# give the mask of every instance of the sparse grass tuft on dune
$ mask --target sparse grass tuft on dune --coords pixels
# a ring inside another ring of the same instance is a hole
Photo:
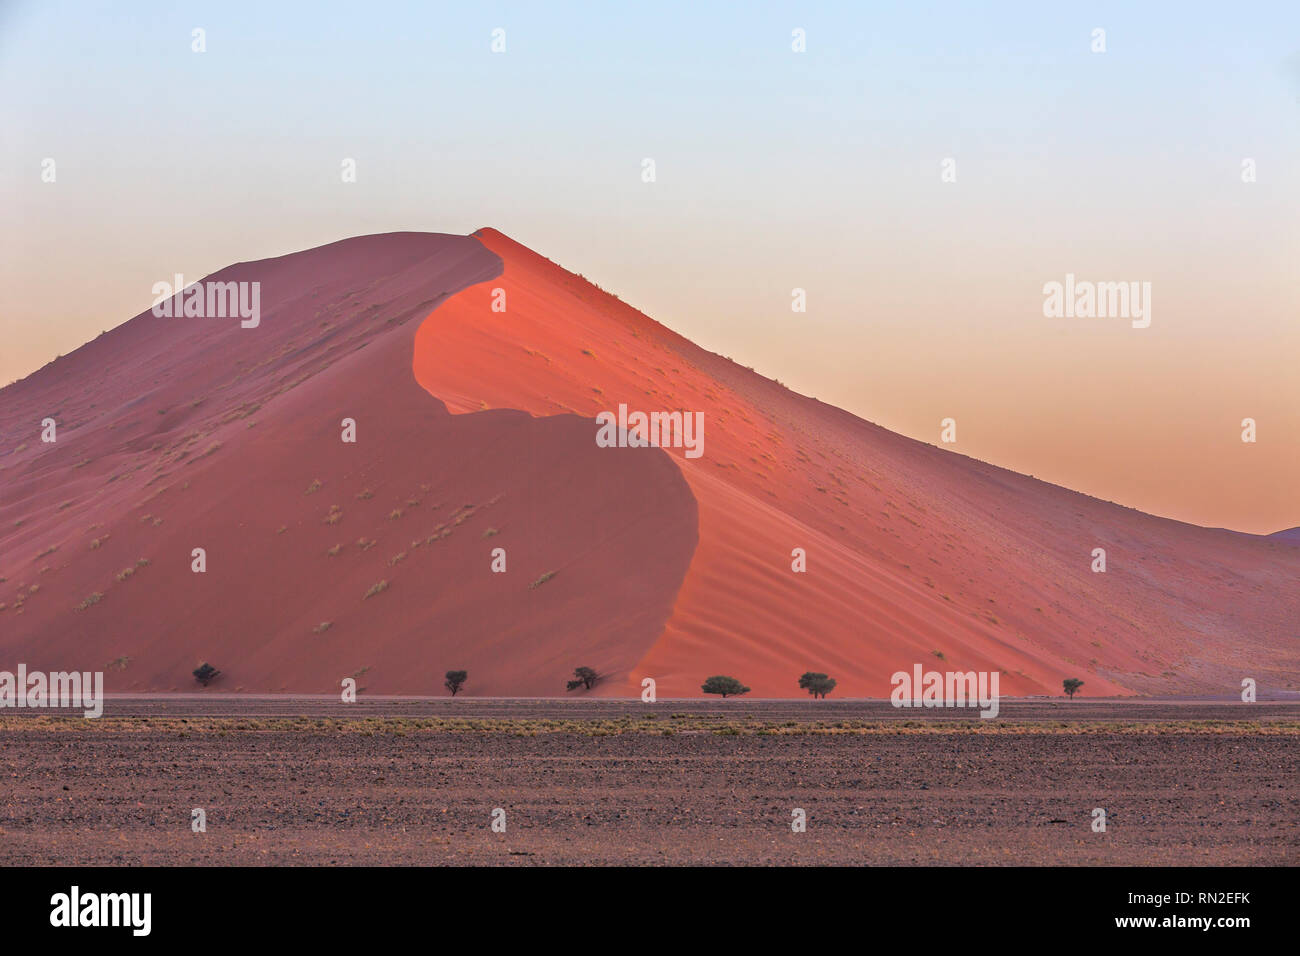
[[[75,609],[79,611],[84,610],[100,602],[103,596],[100,592],[94,592],[81,602]]]

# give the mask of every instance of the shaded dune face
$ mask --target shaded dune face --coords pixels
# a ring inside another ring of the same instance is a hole
[[[206,659],[225,673],[214,689],[331,693],[350,675],[369,693],[439,694],[446,669],[469,670],[468,694],[562,694],[566,677],[580,664],[622,678],[661,633],[695,545],[697,516],[690,490],[667,455],[655,449],[597,449],[589,423],[567,414],[540,418],[507,409],[452,416],[412,376],[413,336],[422,319],[462,289],[500,273],[500,260],[473,238],[412,234],[361,237],[273,260],[231,266],[209,279],[261,282],[262,314],[258,329],[241,329],[236,319],[167,319],[145,313],[5,391],[0,435],[5,449],[28,445],[0,462],[0,578],[0,669],[105,670],[109,692],[192,689],[191,669]],[[48,415],[60,423],[56,444],[39,443],[39,422]],[[192,548],[206,549],[206,572],[191,571]],[[506,573],[492,573],[493,548],[505,549]],[[340,441],[345,417],[356,421],[356,443]]]
[[[1002,693],[1060,695],[1063,677],[1083,678],[1087,694],[1238,694],[1243,676],[1273,690],[1300,688],[1300,654],[1293,636],[1300,613],[1300,550],[1276,540],[1192,526],[1136,512],[893,434],[710,353],[493,229],[482,229],[474,235],[504,262],[498,278],[466,289],[433,313],[416,334],[415,377],[454,413],[509,407],[541,416],[572,413],[588,419],[621,403],[647,412],[680,409],[705,413],[705,454],[696,460],[670,450],[698,505],[699,540],[666,626],[621,685],[607,684],[602,693],[634,694],[642,677],[654,677],[663,696],[698,696],[704,676],[734,674],[761,696],[798,696],[797,676],[808,669],[836,676],[839,696],[887,696],[893,672],[912,669],[999,671]],[[1107,550],[1107,572],[1091,571],[1095,548]],[[807,573],[791,571],[795,547],[807,553]]]

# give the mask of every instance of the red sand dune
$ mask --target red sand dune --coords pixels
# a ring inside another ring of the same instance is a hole
[[[1255,677],[1263,694],[1297,687],[1300,548],[1286,540],[1206,529],[1145,515],[893,434],[711,354],[492,229],[467,237],[397,234],[358,238],[276,259],[235,265],[209,278],[262,282],[262,324],[245,330],[233,319],[166,319],[144,313],[0,393],[0,669],[105,669],[109,691],[189,689],[199,660],[221,668],[223,690],[329,692],[350,674],[370,693],[439,693],[443,670],[468,669],[467,694],[555,695],[578,664],[608,675],[597,693],[631,694],[651,675],[661,696],[698,696],[705,675],[734,674],[761,696],[801,696],[795,679],[807,669],[837,677],[837,696],[886,696],[896,669],[999,669],[1002,693],[1058,693],[1063,676],[1085,679],[1084,693],[1236,694],[1242,677]],[[691,460],[679,449],[598,449],[594,416],[622,403],[634,410],[704,412],[704,456]],[[58,443],[40,443],[40,420],[58,420]],[[357,420],[358,442],[340,442],[340,420]],[[1092,548],[1107,549],[1108,573],[1091,572]],[[193,547],[207,548],[207,572],[190,571]],[[791,572],[791,549],[807,550],[807,573]],[[507,573],[490,572],[494,547],[506,549]]]

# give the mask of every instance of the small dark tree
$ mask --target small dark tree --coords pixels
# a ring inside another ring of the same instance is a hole
[[[1084,681],[1076,678],[1071,678],[1063,680],[1063,687],[1067,695],[1072,699],[1075,693],[1084,685]]]
[[[575,679],[567,682],[566,689],[572,691],[581,687],[589,690],[598,682],[599,678],[597,672],[593,669],[585,666],[576,668],[574,672]]]
[[[461,670],[446,671],[444,685],[454,698],[462,688],[467,679],[467,671]]]
[[[829,692],[833,690],[837,682],[823,673],[807,672],[799,678],[799,686],[807,691],[816,698],[820,697],[824,699]]]
[[[742,684],[739,680],[729,676],[712,676],[707,678],[702,687],[703,693],[720,695],[724,698],[733,695],[739,696],[749,692],[750,688]]]
[[[213,667],[208,662],[204,662],[192,672],[197,682],[206,687],[213,680],[220,675],[220,671]]]

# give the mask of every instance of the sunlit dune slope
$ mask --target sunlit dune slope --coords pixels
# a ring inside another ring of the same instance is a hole
[[[798,695],[797,676],[808,669],[832,674],[844,695],[885,695],[891,674],[917,663],[940,670],[998,670],[1003,693],[1059,693],[1063,677],[1082,677],[1089,693],[1236,693],[1245,675],[1275,689],[1296,687],[1300,552],[1280,542],[1156,518],[901,437],[707,352],[584,280],[490,228],[474,234],[505,263],[500,276],[460,292],[432,313],[416,334],[415,377],[455,413],[496,407],[591,418],[624,402],[630,409],[703,411],[704,455],[694,459],[670,449],[699,506],[699,541],[665,629],[640,661],[605,692],[632,693],[643,676],[655,677],[661,695],[696,695],[705,675],[736,675],[760,696]],[[1107,551],[1106,573],[1091,571],[1095,547]],[[796,547],[806,552],[806,573],[791,571]]]

